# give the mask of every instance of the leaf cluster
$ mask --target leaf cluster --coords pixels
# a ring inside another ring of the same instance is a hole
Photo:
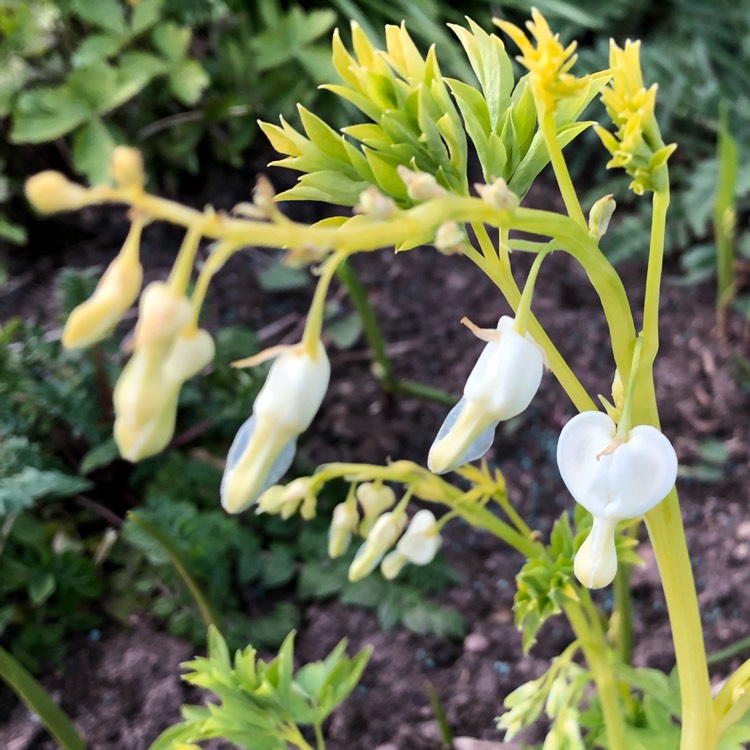
[[[183,706],[183,722],[167,730],[151,745],[151,750],[174,750],[187,744],[215,738],[224,738],[239,747],[255,750],[285,750],[299,733],[298,726],[311,725],[319,728],[332,711],[349,695],[359,681],[369,659],[372,648],[365,649],[351,659],[345,653],[347,642],[342,640],[324,660],[307,664],[294,673],[294,631],[286,637],[276,657],[268,663],[256,657],[256,651],[252,646],[236,652],[233,663],[227,645],[218,630],[210,628],[208,657],[196,659],[183,665],[189,672],[182,677],[186,682],[213,693],[220,701],[206,706]]]
[[[524,652],[528,652],[535,642],[541,626],[550,618],[561,613],[565,603],[578,602],[577,583],[573,570],[573,563],[576,552],[589,533],[592,521],[591,515],[580,506],[576,506],[574,531],[567,511],[554,523],[546,553],[527,560],[516,577],[517,589],[514,601],[515,622],[522,634]],[[638,541],[628,534],[618,533],[615,538],[618,559],[621,564],[641,564],[634,550]],[[629,521],[620,525],[621,532],[635,522]]]

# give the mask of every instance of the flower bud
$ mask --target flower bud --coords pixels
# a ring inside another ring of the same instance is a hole
[[[145,183],[145,174],[142,156],[139,150],[135,148],[123,146],[117,146],[112,152],[110,159],[110,173],[115,183],[122,188],[135,187],[142,187]]]
[[[410,523],[406,531],[397,544],[398,551],[410,562],[417,565],[425,565],[432,561],[441,545],[442,540],[434,514],[429,510],[424,509],[417,512]]]
[[[140,347],[157,341],[170,342],[186,325],[189,321],[192,313],[190,303],[186,296],[175,291],[165,282],[152,282],[144,290],[141,296],[139,308],[139,316],[134,335],[134,347]]]
[[[213,359],[215,352],[214,340],[206,330],[190,328],[182,332],[175,340],[162,366],[164,377],[170,380],[181,384],[190,379],[208,365]]]
[[[346,501],[337,505],[334,509],[329,534],[328,553],[329,557],[334,558],[341,556],[348,549],[352,535],[355,531],[359,522],[359,516],[355,502]]]
[[[402,165],[397,166],[398,175],[405,184],[409,197],[416,202],[424,202],[429,200],[442,198],[446,196],[447,192],[443,187],[439,185],[435,177],[431,174],[419,171],[414,171]]]
[[[384,578],[391,580],[395,579],[400,573],[404,567],[409,561],[399,550],[394,550],[385,556],[381,564],[381,572]]]
[[[64,211],[71,211],[79,209],[89,202],[89,190],[77,184],[71,182],[60,172],[49,170],[38,173],[27,179],[25,186],[25,193],[28,200],[39,213],[46,214]]]
[[[162,451],[170,442],[174,433],[179,392],[179,388],[160,389],[159,408],[149,414],[147,418],[142,421],[136,422],[121,413],[117,414],[114,425],[114,438],[121,456],[125,459],[134,463],[154,455]]]
[[[327,389],[330,375],[330,363],[322,345],[319,341],[316,354],[312,357],[302,345],[288,348],[272,365],[264,385],[256,399],[251,417],[241,426],[230,449],[221,488],[222,505],[229,513],[238,513],[252,503],[270,486],[279,480],[290,466],[295,452],[297,436],[308,428],[319,408]]]
[[[519,206],[520,201],[517,195],[510,190],[505,180],[499,177],[490,184],[475,183],[474,187],[482,200],[496,210],[513,210]]]
[[[393,200],[383,194],[374,186],[370,186],[359,195],[359,200],[354,209],[355,213],[365,215],[378,220],[384,220],[390,218],[396,213],[397,209]]]
[[[597,240],[604,236],[608,228],[609,223],[616,207],[616,203],[611,193],[595,202],[590,211],[588,224],[590,235]]]
[[[591,589],[597,589],[609,585],[614,579],[617,569],[617,557],[615,541],[615,521],[605,520],[595,516],[590,532],[576,553],[574,560],[574,573],[581,583]]]
[[[379,482],[364,482],[357,487],[356,493],[356,497],[363,509],[365,518],[363,525],[367,522],[367,527],[361,532],[365,535],[378,516],[393,506],[396,499],[395,493],[392,488]]]
[[[125,313],[135,301],[141,288],[143,272],[138,256],[142,226],[142,222],[134,221],[121,251],[104,272],[92,296],[73,310],[66,321],[62,337],[62,345],[68,349],[85,348],[100,341],[112,332]]]
[[[386,552],[394,545],[404,528],[406,522],[405,513],[387,512],[378,518],[371,530],[365,542],[359,549],[349,569],[349,581],[355,581],[364,578],[376,568]]]
[[[463,231],[455,221],[450,221],[442,224],[438,229],[435,237],[434,244],[435,248],[441,253],[445,255],[453,255],[462,253],[466,241],[466,237]]]

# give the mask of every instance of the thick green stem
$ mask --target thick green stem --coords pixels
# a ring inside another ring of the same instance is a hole
[[[590,621],[583,612],[581,605],[575,604],[567,604],[564,609],[584,654],[595,683],[605,723],[609,750],[630,750],[626,739],[623,713],[618,696],[618,687],[608,656],[607,645],[601,628],[596,620]]]

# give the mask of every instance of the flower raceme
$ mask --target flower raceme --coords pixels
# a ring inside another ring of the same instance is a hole
[[[644,424],[630,429],[626,439],[619,439],[614,421],[602,412],[584,412],[571,419],[562,430],[557,449],[557,461],[564,482],[576,501],[593,515],[593,527],[575,556],[574,569],[577,579],[590,588],[602,588],[613,580],[617,567],[615,543],[615,530],[618,522],[640,516],[662,501],[674,485],[677,474],[677,457],[669,440],[656,428]]]
[[[320,406],[328,386],[330,375],[330,364],[322,343],[318,340],[316,350],[313,354],[302,344],[284,348],[271,367],[264,385],[256,398],[250,418],[240,427],[229,451],[221,487],[221,502],[227,513],[238,513],[248,507],[263,493],[280,479],[290,466],[295,452],[297,437],[308,428]],[[246,364],[255,364],[268,357],[264,354],[250,360]],[[271,357],[282,349],[269,350]]]
[[[499,319],[496,329],[479,329],[466,319],[462,320],[477,337],[487,342],[466,382],[462,398],[445,419],[429,452],[428,466],[433,473],[441,474],[452,470],[463,464],[483,456],[491,446],[498,423],[518,415],[528,407],[540,384],[544,368],[543,354],[530,335],[522,335],[515,330],[515,320],[507,315]]]

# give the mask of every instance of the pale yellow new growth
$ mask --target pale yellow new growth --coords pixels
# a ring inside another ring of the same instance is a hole
[[[512,38],[523,54],[515,58],[531,72],[530,81],[537,106],[544,112],[554,112],[559,100],[580,93],[587,84],[586,79],[580,79],[569,72],[578,57],[574,53],[577,43],[573,42],[566,48],[559,42],[559,35],[552,33],[546,20],[537,9],[532,9],[532,20],[525,22],[531,36],[527,37],[523,30],[511,23],[500,19],[494,19],[494,23]]]

